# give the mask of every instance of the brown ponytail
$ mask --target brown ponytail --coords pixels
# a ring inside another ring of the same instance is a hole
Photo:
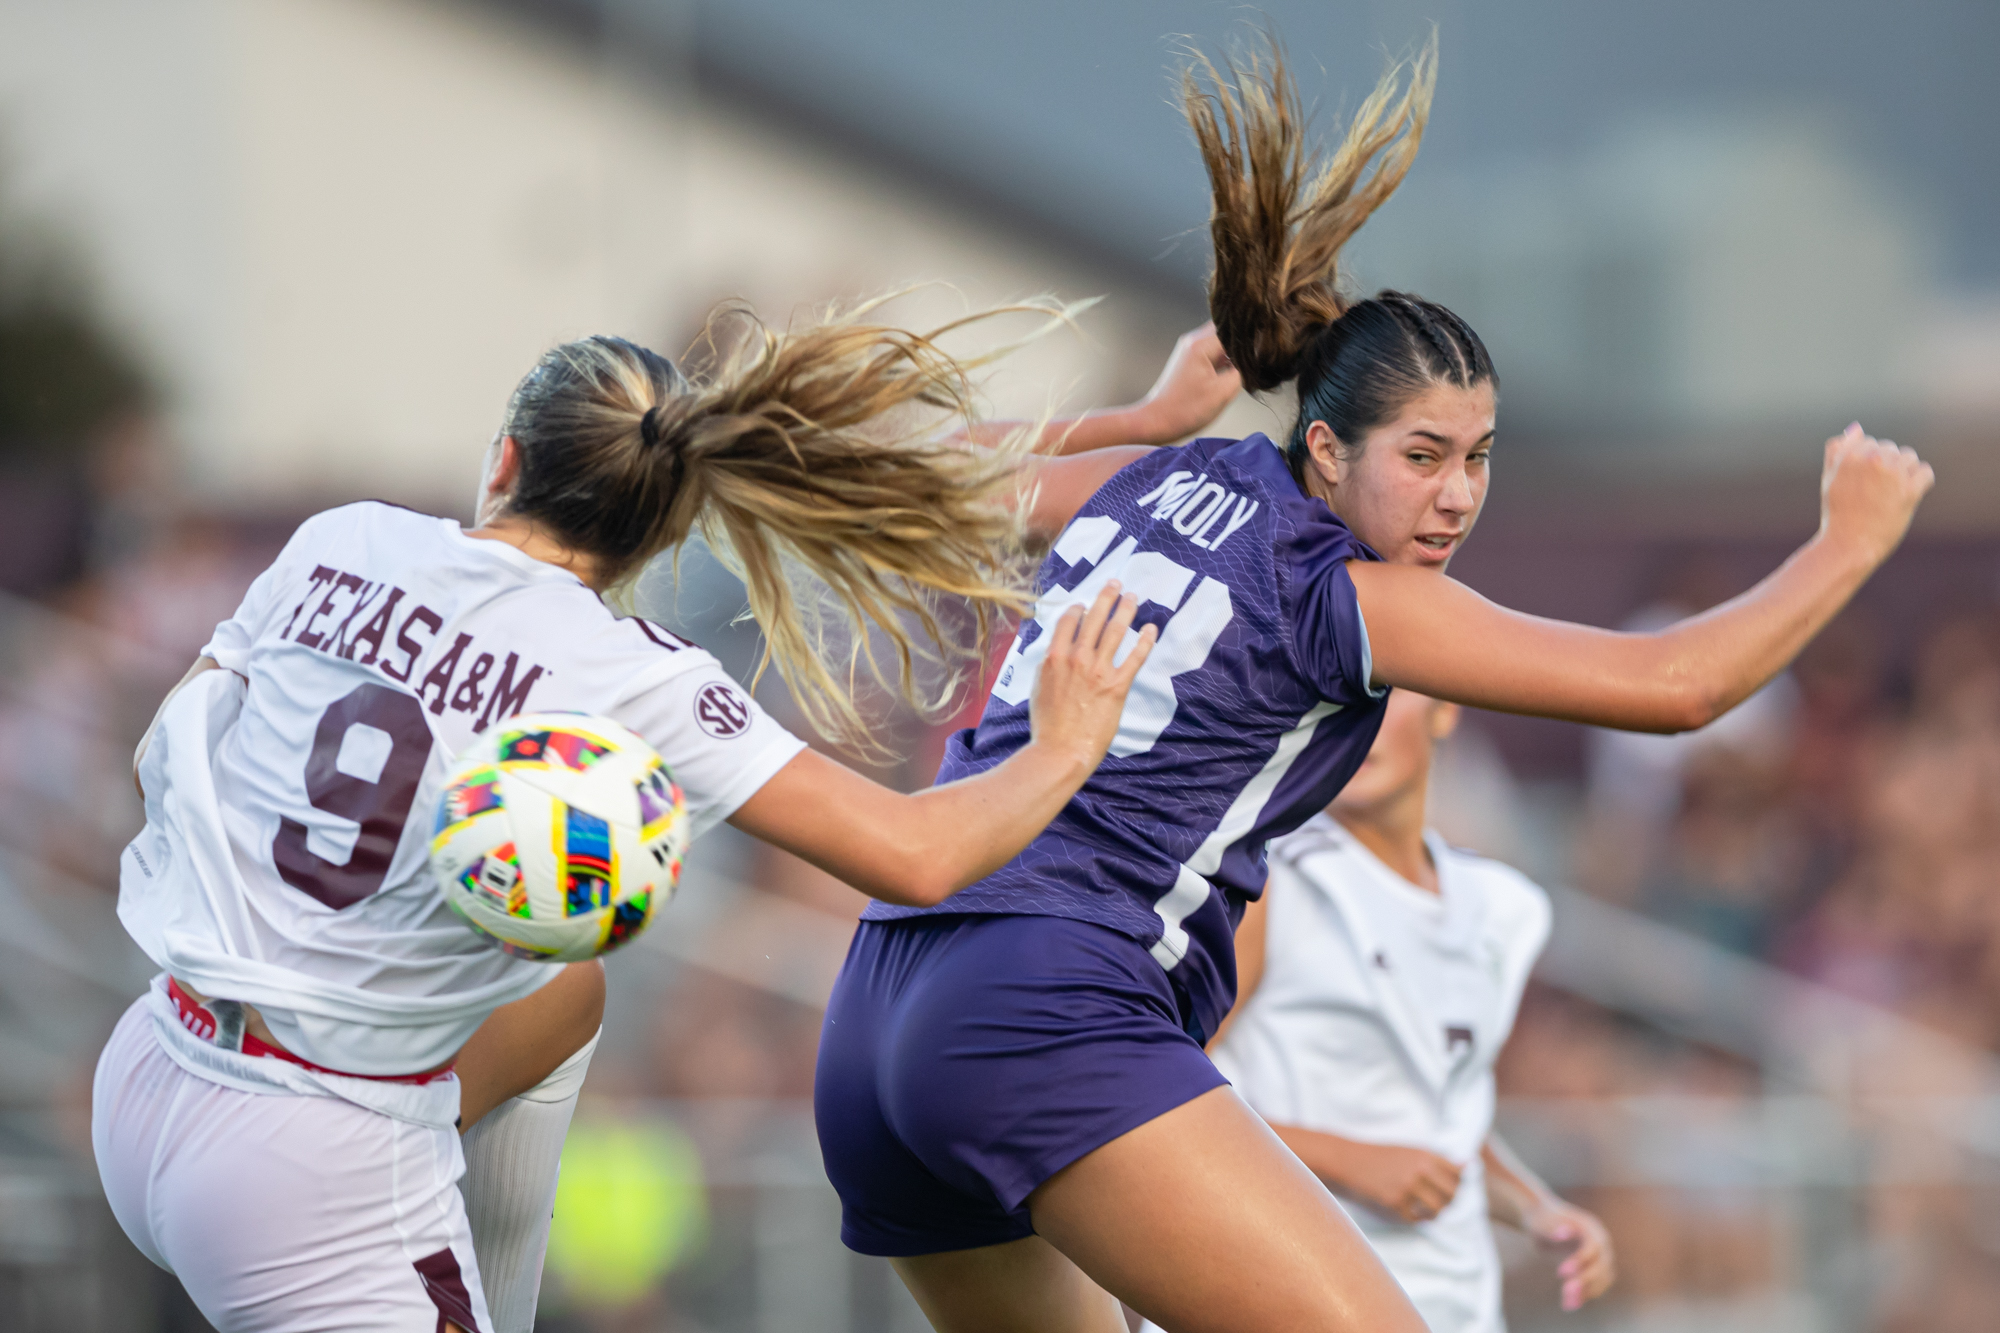
[[[599,561],[613,583],[628,583],[650,558],[699,532],[747,586],[751,611],[766,637],[758,674],[774,663],[812,725],[830,739],[869,743],[854,694],[861,667],[922,709],[942,702],[917,696],[916,658],[982,661],[995,625],[1034,601],[1015,505],[1020,443],[1000,450],[971,450],[939,437],[939,418],[970,420],[975,410],[969,372],[1009,350],[961,360],[940,349],[937,337],[1001,313],[1028,311],[1060,323],[1071,309],[1043,301],[981,312],[924,335],[860,322],[879,302],[782,334],[739,305],[721,306],[709,322],[740,325],[715,370],[692,381],[663,356],[622,339],[597,336],[552,349],[517,388],[502,429],[521,448],[522,472],[509,506]],[[975,625],[970,644],[944,631],[939,612],[943,598],[969,601]],[[893,674],[875,658],[877,634],[896,660]]]
[[[1336,153],[1316,174],[1299,95],[1274,36],[1266,53],[1253,53],[1241,66],[1225,57],[1220,67],[1201,54],[1182,75],[1183,104],[1211,182],[1214,268],[1209,287],[1210,308],[1221,344],[1252,392],[1274,388],[1295,378],[1317,333],[1341,317],[1349,304],[1337,287],[1339,251],[1373,212],[1392,194],[1412,166],[1428,117],[1436,73],[1436,34],[1409,65],[1409,81],[1398,96],[1405,63],[1393,64],[1354,116]]]

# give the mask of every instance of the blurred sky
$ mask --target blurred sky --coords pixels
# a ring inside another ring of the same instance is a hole
[[[1952,287],[2000,286],[1993,222],[2000,213],[2000,157],[1991,150],[2000,122],[2000,5],[1990,0],[1696,0],[1643,4],[1577,0],[1374,0],[1368,3],[1274,0],[1256,7],[1206,0],[1017,0],[983,5],[912,0],[547,0],[530,6],[693,39],[704,74],[834,132],[889,149],[926,173],[943,176],[1135,263],[1165,259],[1184,278],[1200,273],[1206,246],[1186,232],[1205,216],[1199,170],[1178,115],[1167,104],[1178,35],[1213,44],[1269,21],[1286,40],[1309,95],[1352,106],[1379,71],[1385,53],[1412,47],[1435,20],[1442,34],[1442,82],[1420,172],[1445,173],[1510,159],[1581,152],[1613,124],[1653,114],[1805,112],[1935,224],[1938,277]]]

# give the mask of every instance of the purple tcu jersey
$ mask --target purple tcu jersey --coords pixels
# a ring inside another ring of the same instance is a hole
[[[1243,440],[1207,439],[1152,454],[1119,471],[1086,503],[1056,542],[1040,576],[1044,592],[1004,661],[980,724],[951,738],[937,779],[942,783],[991,768],[1028,742],[1034,680],[1047,651],[1046,633],[1066,608],[1090,601],[1112,577],[1141,602],[1129,644],[1142,624],[1157,624],[1160,638],[1133,686],[1107,758],[1059,816],[1012,862],[930,910],[870,904],[866,919],[889,920],[930,912],[1054,915],[1112,927],[1146,944],[1181,992],[1189,1033],[1204,1041],[1234,1001],[1233,931],[1245,902],[1260,895],[1266,877],[1264,845],[1325,807],[1364,759],[1380,724],[1384,691],[1371,693],[1367,635],[1344,562],[1376,558],[1321,501],[1302,494],[1278,448],[1261,433]]]

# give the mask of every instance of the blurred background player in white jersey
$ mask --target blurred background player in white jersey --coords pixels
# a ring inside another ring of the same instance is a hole
[[[1249,905],[1237,936],[1240,999],[1212,1049],[1217,1065],[1308,1167],[1338,1194],[1434,1333],[1495,1333],[1502,1328],[1500,1267],[1489,1220],[1502,1222],[1559,1251],[1562,1307],[1575,1310],[1610,1287],[1615,1265],[1610,1237],[1596,1216],[1557,1197],[1494,1136],[1494,1063],[1509,1034],[1528,974],[1549,933],[1549,904],[1540,888],[1506,865],[1449,845],[1424,822],[1434,749],[1458,722],[1458,706],[1399,689],[1390,698],[1380,732],[1362,767],[1326,811],[1270,847],[1271,879],[1263,897]]]

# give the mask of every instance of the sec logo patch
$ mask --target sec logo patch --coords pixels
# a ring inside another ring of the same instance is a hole
[[[725,683],[713,682],[703,687],[696,696],[694,707],[696,719],[703,731],[718,739],[729,739],[747,730],[751,716],[749,701],[739,690]]]

